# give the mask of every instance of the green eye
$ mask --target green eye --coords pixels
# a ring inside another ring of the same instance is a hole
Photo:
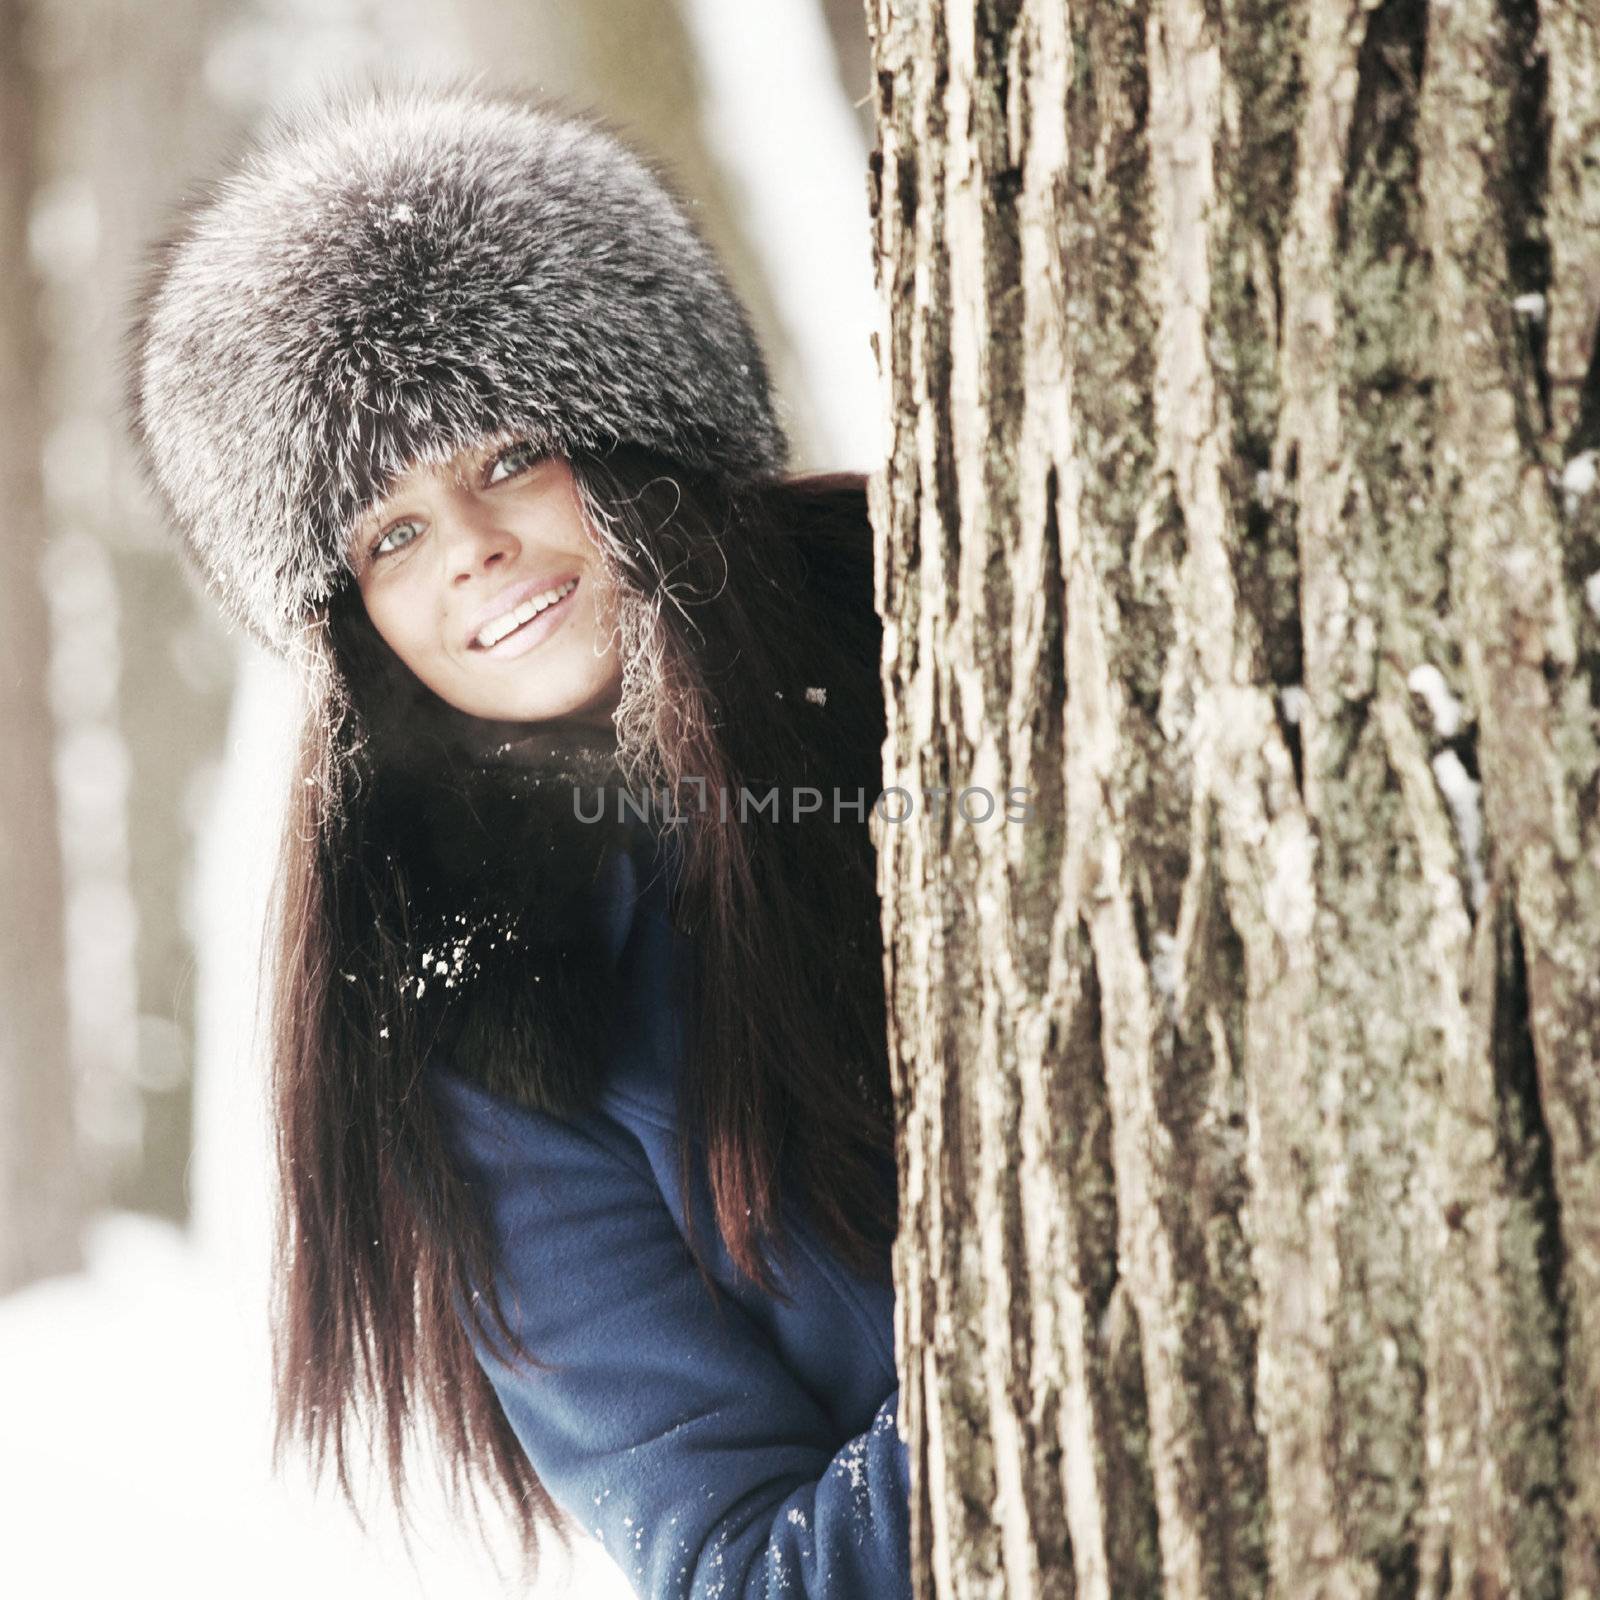
[[[490,484],[515,476],[538,462],[542,457],[534,445],[525,440],[512,445],[497,457],[487,479]],[[502,467],[509,467],[508,471],[502,472]]]

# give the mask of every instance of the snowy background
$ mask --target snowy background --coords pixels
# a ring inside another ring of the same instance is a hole
[[[267,1300],[270,1195],[254,976],[295,696],[284,668],[221,626],[181,573],[118,426],[118,349],[140,251],[194,184],[211,175],[266,109],[340,74],[382,64],[481,70],[602,111],[668,164],[752,308],[770,355],[798,467],[875,467],[886,435],[869,335],[876,323],[866,198],[867,46],[860,0],[387,0],[0,0],[0,248],[5,420],[0,712],[15,781],[0,791],[0,881],[9,940],[0,970],[0,1271],[0,1501],[7,1509],[0,1592],[23,1594],[444,1596],[459,1600],[510,1593],[476,1535],[426,1498],[408,1549],[384,1494],[370,1493],[364,1532],[330,1486],[269,1471]],[[630,1593],[608,1558],[592,1545],[539,1591],[597,1599]]]

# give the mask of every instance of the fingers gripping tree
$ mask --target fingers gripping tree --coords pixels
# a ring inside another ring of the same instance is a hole
[[[897,1255],[904,1422],[913,1452],[913,1565],[922,1596],[1600,1597],[1600,380],[1600,12],[1576,0],[870,0],[879,135],[872,192],[893,449],[873,495],[890,719],[885,784],[948,797],[880,830],[904,1213]],[[953,798],[1023,785],[1029,819],[971,824]]]

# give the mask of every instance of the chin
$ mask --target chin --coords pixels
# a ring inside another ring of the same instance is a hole
[[[605,683],[576,687],[565,693],[552,693],[550,685],[546,683],[520,694],[512,685],[496,686],[496,692],[485,693],[482,686],[472,686],[454,697],[446,696],[457,709],[484,720],[534,723],[576,719],[598,723],[610,721],[617,702],[616,690]]]

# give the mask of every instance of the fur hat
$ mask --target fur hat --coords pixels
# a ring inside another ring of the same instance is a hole
[[[690,467],[749,482],[781,473],[788,449],[769,394],[768,373],[745,311],[682,207],[645,163],[596,123],[467,85],[405,81],[337,91],[276,119],[242,162],[152,250],[126,350],[129,414],[148,474],[200,572],[229,614],[280,651],[338,582],[354,522],[408,466],[435,463],[486,438],[524,438],[551,452],[602,451],[618,440],[648,446]]]

